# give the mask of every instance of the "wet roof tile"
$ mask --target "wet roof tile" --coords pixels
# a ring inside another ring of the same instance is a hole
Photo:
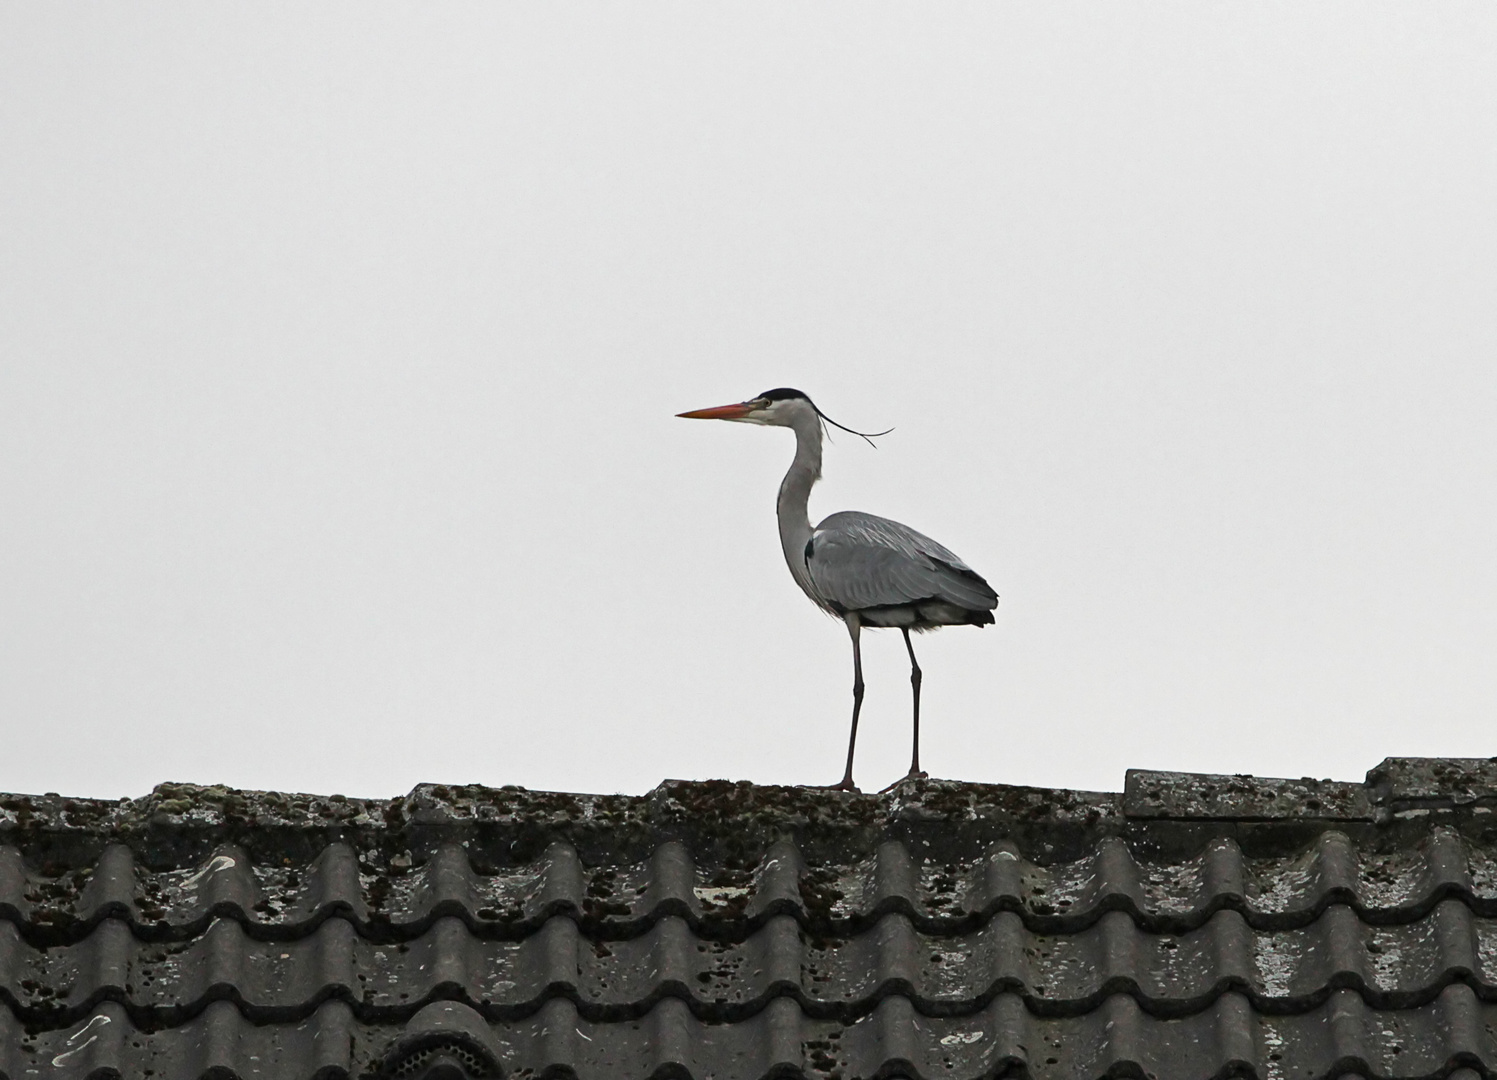
[[[116,802],[0,795],[0,1077],[187,1077],[542,1076],[679,1078],[1028,1076],[1052,1080],[1107,1076],[1412,1077],[1497,1067],[1497,773],[1490,762],[1390,759],[1359,784],[1131,771],[1120,795],[925,781],[878,796],[738,784],[669,782],[639,799],[428,785],[388,802],[164,785],[144,799]]]

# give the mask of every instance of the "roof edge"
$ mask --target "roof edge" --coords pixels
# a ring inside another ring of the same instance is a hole
[[[228,844],[312,856],[329,842],[373,843],[415,853],[456,836],[501,862],[534,857],[550,843],[563,838],[583,851],[647,852],[664,840],[678,838],[728,858],[792,834],[809,852],[872,848],[890,835],[930,845],[1012,837],[1025,849],[1060,858],[1103,835],[1181,834],[1173,843],[1198,843],[1202,834],[1282,833],[1285,843],[1306,832],[1371,828],[1414,818],[1489,815],[1497,808],[1497,759],[1387,758],[1361,782],[1129,770],[1121,794],[926,779],[905,781],[877,795],[723,780],[666,780],[644,796],[542,792],[511,786],[419,784],[409,794],[388,800],[241,790],[218,785],[162,783],[142,798],[111,801],[44,795],[0,795],[0,842],[63,851],[124,841],[150,861],[176,862]]]

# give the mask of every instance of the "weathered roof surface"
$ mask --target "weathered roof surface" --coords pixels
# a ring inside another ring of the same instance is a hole
[[[1244,1075],[1266,1078],[1491,1076],[1497,1068],[1497,760],[1387,760],[1363,784],[1131,771],[1121,795],[925,781],[878,796],[718,782],[667,782],[644,798],[425,785],[392,802],[163,785],[145,798],[112,803],[47,796],[0,797],[0,1077],[544,1077],[752,1080],[776,1076],[953,1078],[1150,1076],[1172,1080]]]

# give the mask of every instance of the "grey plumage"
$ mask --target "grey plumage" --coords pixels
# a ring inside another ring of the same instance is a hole
[[[987,582],[945,546],[898,522],[862,512],[848,511],[832,514],[815,527],[804,551],[808,574],[820,606],[838,615],[856,612],[867,626],[905,627],[918,632],[944,625],[990,625],[998,598]]]
[[[780,486],[776,510],[783,554],[794,580],[816,605],[842,619],[851,636],[854,664],[854,702],[846,770],[838,788],[853,789],[852,768],[863,689],[860,637],[863,626],[900,629],[910,658],[914,733],[910,776],[924,776],[919,766],[920,685],[922,676],[909,635],[947,625],[991,625],[998,597],[985,580],[963,561],[939,543],[898,522],[862,512],[840,512],[827,517],[813,530],[808,520],[808,499],[821,470],[823,422],[832,423],[800,390],[771,390],[745,403],[678,414],[688,418],[731,420],[793,429],[797,439],[796,455]]]

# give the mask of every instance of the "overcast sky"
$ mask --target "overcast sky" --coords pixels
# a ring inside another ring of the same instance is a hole
[[[937,777],[1117,790],[1128,767],[1357,779],[1386,755],[1497,755],[1497,9],[1490,4],[807,4],[4,4],[0,22],[0,790],[138,796],[163,779],[386,797],[427,781],[642,793],[666,776],[828,784],[840,776],[851,697],[848,635],[799,594],[779,555],[773,499],[794,444],[785,430],[676,420],[672,414],[794,385],[845,425],[893,430],[876,449],[839,434],[811,509],[881,512],[936,537],[984,574],[1002,596],[995,627],[949,629],[917,640],[925,676],[925,765]],[[902,775],[909,747],[907,668],[898,634],[864,637],[868,687],[857,779],[871,789]]]

